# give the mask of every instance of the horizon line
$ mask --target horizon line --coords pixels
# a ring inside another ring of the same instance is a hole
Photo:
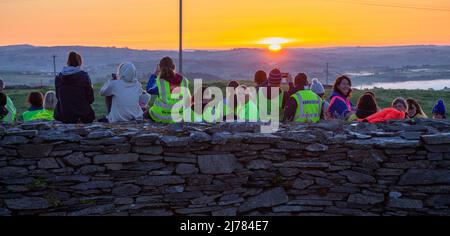
[[[450,47],[450,43],[448,44],[413,44],[383,45],[358,45],[336,46],[322,46],[300,47],[283,47],[283,50],[302,49],[326,49],[349,48],[381,48],[404,47]],[[55,45],[49,46],[28,44],[24,43],[25,44],[18,44],[0,45],[0,47],[28,46],[40,48],[45,48],[68,47],[75,47],[98,48],[103,48],[126,49],[136,51],[163,51],[178,52],[178,49],[143,49],[126,47],[112,46],[85,45]],[[192,51],[229,51],[246,49],[253,50],[268,50],[264,47],[233,47],[232,48],[228,48],[204,49],[193,49],[187,48],[182,50],[187,52]]]

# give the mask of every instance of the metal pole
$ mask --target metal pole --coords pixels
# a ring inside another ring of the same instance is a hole
[[[329,82],[329,63],[326,63],[326,83],[328,86]]]
[[[54,71],[54,75],[56,78],[56,55],[53,55],[53,59]]]
[[[183,36],[182,38],[183,30],[183,26],[182,22],[183,18],[183,5],[182,0],[180,0],[179,3],[179,72],[182,73],[183,73],[183,44],[182,46],[183,40]]]

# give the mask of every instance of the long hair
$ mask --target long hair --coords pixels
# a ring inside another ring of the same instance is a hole
[[[56,97],[56,93],[53,91],[49,91],[45,94],[44,99],[43,106],[45,110],[54,110],[56,108],[57,104],[58,101]]]
[[[4,93],[0,92],[0,120],[1,120],[8,115],[9,112],[8,111],[6,107],[7,103],[7,97]]]
[[[406,100],[410,109],[411,106],[415,106],[416,108],[416,114],[413,116],[417,116],[419,114],[425,117],[427,117],[427,116],[420,105],[416,100],[412,98],[409,98]]]
[[[165,57],[160,61],[159,65],[160,69],[160,78],[164,79],[173,78],[175,77],[175,71],[176,67],[173,61],[170,57]]]
[[[356,115],[361,119],[364,119],[378,111],[378,105],[375,96],[372,92],[365,92],[358,100],[357,107],[357,111]]]
[[[338,92],[345,96],[345,97],[350,98],[351,98],[352,94],[352,90],[351,88],[348,94],[342,94],[341,90],[338,88],[341,83],[343,80],[347,80],[349,83],[350,87],[352,87],[352,82],[350,78],[344,75],[339,77],[338,77],[335,82],[333,86],[333,90],[334,92]]]

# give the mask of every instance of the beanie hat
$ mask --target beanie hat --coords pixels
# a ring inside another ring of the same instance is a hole
[[[121,80],[122,80],[129,83],[132,82],[137,81],[137,76],[136,69],[134,65],[135,64],[130,63],[126,62],[128,63],[122,63],[118,68],[117,73],[120,79]]]
[[[267,76],[266,72],[265,72],[261,70],[260,70],[256,72],[254,78],[254,82],[258,85],[263,85],[267,83]]]
[[[321,82],[316,78],[315,77],[312,81],[311,86],[311,90],[318,95],[322,95],[325,94],[325,90]]]
[[[278,69],[273,69],[270,73],[268,79],[268,85],[271,86],[279,86],[281,83],[282,78],[282,74],[280,70]]]
[[[446,108],[444,103],[442,99],[439,99],[437,103],[433,108],[432,113],[437,114],[439,114],[445,117],[446,117]]]

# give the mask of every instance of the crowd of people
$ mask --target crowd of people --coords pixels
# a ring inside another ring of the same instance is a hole
[[[257,95],[256,100],[251,98],[250,88],[235,81],[230,81],[227,86],[242,94],[227,95],[224,100],[212,106],[208,105],[214,100],[206,87],[197,92],[202,92],[201,109],[194,109],[196,102],[189,89],[189,81],[178,72],[173,61],[170,57],[163,58],[150,78],[145,90],[137,78],[136,69],[132,63],[122,63],[110,80],[106,82],[100,90],[100,95],[104,96],[107,113],[105,117],[97,118],[92,107],[95,99],[93,85],[87,72],[82,70],[82,58],[77,52],[69,52],[67,64],[55,79],[55,91],[49,91],[44,95],[40,92],[30,92],[27,99],[29,107],[21,116],[23,123],[38,120],[56,120],[65,123],[91,123],[95,121],[112,123],[139,120],[148,120],[160,123],[173,123],[179,121],[176,117],[182,117],[186,109],[192,109],[190,122],[253,121],[261,120],[260,107],[266,106],[268,115],[277,110],[279,121],[306,123],[314,123],[324,120],[342,119],[351,122],[366,122],[373,123],[416,118],[428,118],[418,101],[412,98],[395,98],[390,107],[382,109],[378,106],[376,95],[372,92],[367,92],[360,96],[355,107],[350,101],[352,94],[352,80],[345,75],[337,78],[332,88],[332,92],[328,102],[325,96],[325,88],[318,79],[308,80],[306,73],[299,73],[294,77],[288,73],[283,73],[278,69],[274,69],[268,73],[261,71],[255,72],[254,81]],[[13,102],[4,90],[6,84],[0,78],[0,122],[11,123],[19,119]],[[446,110],[444,102],[441,98],[432,109],[433,119],[446,119]],[[190,107],[178,106],[183,98],[191,101]],[[151,97],[156,97],[151,104]],[[239,101],[238,96],[245,98]],[[276,103],[278,107],[271,106]]]

